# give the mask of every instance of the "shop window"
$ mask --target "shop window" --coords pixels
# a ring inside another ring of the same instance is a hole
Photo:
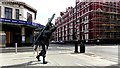
[[[16,19],[19,19],[19,9],[16,9]]]
[[[32,14],[28,13],[27,14],[27,20],[28,22],[32,22]]]
[[[5,7],[5,18],[12,19],[12,8]]]

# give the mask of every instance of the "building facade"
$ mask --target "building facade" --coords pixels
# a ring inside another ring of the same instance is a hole
[[[30,45],[33,41],[34,31],[34,29],[38,27],[42,27],[42,25],[35,23],[36,18],[37,10],[33,8],[27,4],[26,3],[13,0],[4,0],[0,1],[0,29],[1,27],[0,33],[4,34],[2,33],[4,33],[5,36],[6,37],[1,39],[6,41],[5,42],[6,46],[14,46],[16,42],[17,44],[18,42],[18,46],[26,45]]]
[[[58,41],[70,41],[75,39],[74,36],[75,36],[77,40],[83,40],[87,43],[98,43],[96,42],[103,43],[119,43],[120,37],[120,2],[118,1],[112,2],[108,2],[98,1],[100,2],[94,1],[86,1],[82,0],[84,1],[76,1],[76,6],[74,7],[68,7],[65,12],[60,12],[60,14],[61,16],[56,19],[55,22],[55,23],[58,27],[55,33],[56,34],[55,36],[55,40]]]

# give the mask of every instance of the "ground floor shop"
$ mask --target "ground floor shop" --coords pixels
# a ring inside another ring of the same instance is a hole
[[[15,46],[15,42],[16,44],[17,42],[18,46],[31,46],[31,42],[32,43],[34,39],[33,40],[34,36],[34,28],[28,26],[20,25],[14,25],[6,24],[2,24],[2,33],[4,33],[6,37],[2,38],[3,41],[3,39],[7,41],[5,41],[6,46]]]
[[[44,27],[43,26],[43,25],[32,22],[23,21],[19,20],[7,19],[1,18],[0,21],[0,47],[3,46],[8,47],[15,46],[15,44],[16,42],[18,46],[31,46],[34,40],[34,30],[39,27],[40,28]]]

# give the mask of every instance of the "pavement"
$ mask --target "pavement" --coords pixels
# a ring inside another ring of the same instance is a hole
[[[32,54],[30,53],[32,52],[25,52],[23,53],[16,53],[18,54],[14,53],[0,53],[0,66],[6,66],[17,65],[27,63],[32,60],[34,59],[34,55]]]
[[[69,46],[72,48],[57,47],[58,46],[54,47],[51,47],[47,50],[46,61],[49,63],[45,64],[41,64],[41,63],[39,60],[38,62],[36,58],[35,58],[37,54],[37,53],[32,51],[30,52],[26,52],[10,53],[0,53],[0,66],[9,66],[20,65],[24,64],[22,65],[33,66],[114,66],[118,65],[118,59],[116,59],[116,61],[113,61],[105,58],[94,53],[95,52],[86,51],[86,53],[74,53],[74,51],[73,47]],[[113,47],[114,49],[114,46]]]

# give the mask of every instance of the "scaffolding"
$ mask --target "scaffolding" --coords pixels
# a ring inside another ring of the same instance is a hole
[[[94,12],[96,15],[96,17],[91,20],[94,25],[94,27],[93,31],[92,31],[94,35],[93,38],[95,40],[99,39],[100,40],[112,40],[116,41],[120,40],[120,14],[116,13],[112,12],[114,13],[110,12],[106,12],[94,11]]]

